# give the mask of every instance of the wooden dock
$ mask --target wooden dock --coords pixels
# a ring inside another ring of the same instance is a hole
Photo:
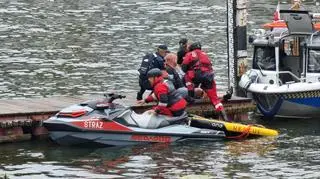
[[[17,141],[28,140],[34,137],[46,136],[48,132],[42,125],[42,122],[62,109],[70,105],[75,104],[89,100],[102,99],[103,95],[97,95],[93,96],[81,96],[73,97],[63,96],[47,98],[29,99],[22,99],[0,100],[0,143]],[[242,120],[246,118],[249,111],[253,111],[255,109],[255,105],[252,100],[247,98],[235,97],[224,103],[228,116],[235,120]],[[190,113],[194,113],[199,115],[212,116],[217,116],[214,112],[213,107],[207,99],[205,99],[188,106],[187,111]],[[135,102],[135,94],[131,94],[129,93],[125,99],[115,101],[126,106],[132,106],[133,109],[137,111],[143,111],[151,107],[151,105],[137,106]]]

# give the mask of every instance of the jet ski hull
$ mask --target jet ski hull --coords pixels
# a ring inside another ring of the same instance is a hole
[[[55,124],[45,123],[44,124],[47,129],[49,129],[49,135],[52,140],[61,145],[71,145],[94,146],[118,146],[133,145],[151,143],[166,143],[189,140],[208,140],[212,141],[221,140],[225,138],[225,133],[221,131],[206,129],[201,129],[180,124],[177,124],[157,129],[144,129],[132,127],[130,131],[103,131],[85,130],[74,127],[71,131],[72,126],[68,125],[60,126],[61,131],[56,129]]]

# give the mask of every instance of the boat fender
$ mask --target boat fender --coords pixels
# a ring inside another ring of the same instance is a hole
[[[241,78],[239,82],[239,86],[244,89],[246,89],[250,86],[251,82],[249,76],[247,74],[243,74],[241,77]]]
[[[248,71],[244,74],[242,76],[240,81],[239,82],[239,86],[242,88],[246,90],[250,87],[251,84],[257,81],[258,76],[259,76],[257,72],[253,70],[250,70]]]

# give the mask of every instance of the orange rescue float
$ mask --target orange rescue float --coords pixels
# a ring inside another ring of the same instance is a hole
[[[267,23],[262,25],[264,29],[265,28],[267,29],[278,28],[287,28],[287,26],[285,22],[283,21],[273,21],[275,22]],[[320,23],[315,23],[314,25],[314,29],[316,30],[320,30]]]

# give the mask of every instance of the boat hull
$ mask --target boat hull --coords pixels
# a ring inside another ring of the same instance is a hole
[[[278,117],[299,118],[310,118],[315,117],[320,115],[320,97],[316,96],[310,97],[312,96],[305,96],[300,93],[280,94],[269,94],[257,93],[253,93],[254,98],[257,103],[257,107],[260,113],[267,117],[274,117],[274,116]],[[304,92],[305,94],[310,93],[316,94],[320,92]]]
[[[273,84],[275,80],[274,77],[276,76],[274,71],[266,71],[260,72],[256,70],[249,70],[246,74],[242,75],[239,86],[245,90],[249,96],[252,96],[256,103],[259,111],[263,116],[270,117],[278,117],[301,118],[311,118],[320,115],[320,82],[312,82],[308,83],[304,82],[288,83],[280,85]],[[262,72],[264,76],[261,75]]]

